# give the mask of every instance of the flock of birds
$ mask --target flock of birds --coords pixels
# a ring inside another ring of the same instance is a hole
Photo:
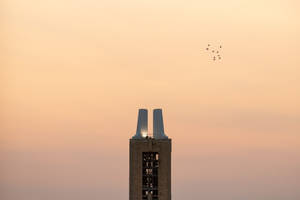
[[[212,57],[213,61],[214,61],[218,60],[216,59],[221,60],[221,57],[220,52],[222,48],[222,45],[219,45],[217,49],[212,48],[210,44],[208,44],[206,50],[207,51],[211,52],[213,54]]]

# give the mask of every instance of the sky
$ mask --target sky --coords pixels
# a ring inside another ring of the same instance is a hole
[[[300,3],[296,0],[154,0],[26,0],[1,0],[0,5],[0,160],[0,186],[1,200],[124,200],[128,199],[129,169],[129,139],[135,134],[138,108],[149,109],[149,124],[151,133],[152,109],[163,108],[165,131],[172,140],[172,200],[300,200],[300,91]],[[206,49],[208,43],[214,46],[222,45],[222,60],[213,61]]]

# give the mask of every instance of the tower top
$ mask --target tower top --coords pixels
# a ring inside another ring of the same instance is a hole
[[[153,133],[154,139],[167,139],[169,138],[165,135],[164,128],[163,117],[162,113],[162,109],[154,109],[153,112]]]
[[[139,109],[138,116],[137,128],[136,133],[132,138],[133,139],[146,139],[151,138],[148,131],[148,110],[146,109]],[[162,109],[154,109],[153,112],[153,139],[168,139],[164,131],[164,125],[163,120]]]
[[[146,109],[139,109],[138,116],[137,128],[136,133],[132,138],[133,139],[141,139],[145,138],[148,134],[148,110]]]

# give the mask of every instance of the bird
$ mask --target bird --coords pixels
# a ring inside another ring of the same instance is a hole
[[[207,44],[207,47],[204,49],[207,51],[212,54],[210,55],[213,57],[211,57],[213,61],[221,60],[221,53],[222,45],[217,45],[215,49],[214,46],[210,44]]]

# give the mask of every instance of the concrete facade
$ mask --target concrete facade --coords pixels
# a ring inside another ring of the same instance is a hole
[[[142,139],[130,139],[130,153],[129,192],[129,200],[142,200],[146,198],[143,195],[144,190],[143,187],[144,168],[143,153],[152,152],[159,155],[158,158],[158,165],[156,170],[158,171],[157,177],[158,179],[158,185],[157,190],[158,194],[154,197],[147,196],[147,200],[171,200],[171,139],[156,139],[148,137]]]

